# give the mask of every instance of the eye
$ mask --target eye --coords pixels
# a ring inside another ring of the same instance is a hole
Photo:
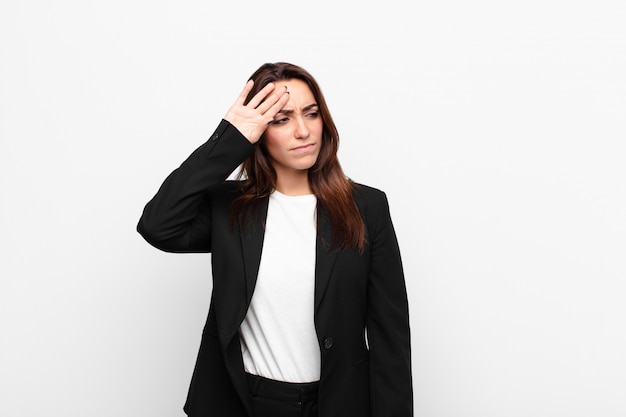
[[[270,124],[275,125],[280,125],[286,123],[288,119],[286,118],[279,118],[281,119],[276,119],[271,122],[270,123]]]
[[[307,113],[307,115],[306,116],[310,118],[317,118],[319,116],[319,112],[317,111],[312,111],[314,112]]]

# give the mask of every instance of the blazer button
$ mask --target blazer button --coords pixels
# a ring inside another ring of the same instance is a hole
[[[217,133],[215,133],[211,138],[212,141],[214,141],[218,139],[219,138],[219,134]]]
[[[333,338],[331,337],[327,337],[324,341],[324,348],[328,350],[332,348],[333,344]]]

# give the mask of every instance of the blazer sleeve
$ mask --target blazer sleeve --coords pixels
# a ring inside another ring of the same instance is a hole
[[[146,204],[137,226],[137,230],[145,240],[155,247],[164,251],[182,253],[211,251],[211,230],[210,191],[224,182],[228,177],[254,150],[254,146],[232,125],[227,120],[222,120],[216,130],[207,141],[198,148],[176,169],[166,178],[153,198]]]
[[[380,202],[376,206],[378,210],[369,233],[371,252],[370,274],[368,284],[368,302],[367,331],[370,354],[370,385],[372,416],[381,417],[406,417],[413,416],[413,400],[408,302],[403,269],[399,247],[390,214],[387,196],[380,191]]]

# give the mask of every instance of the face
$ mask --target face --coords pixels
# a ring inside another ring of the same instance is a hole
[[[272,164],[278,176],[300,174],[310,168],[317,160],[322,142],[323,122],[314,96],[306,83],[298,79],[276,82],[276,88],[282,88],[286,86],[290,97],[288,102],[274,118],[274,120],[267,128],[264,135],[264,144],[270,156]]]

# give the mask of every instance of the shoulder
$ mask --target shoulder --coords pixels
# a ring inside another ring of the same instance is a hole
[[[352,182],[353,191],[353,195],[358,206],[361,203],[365,204],[366,203],[372,204],[379,203],[385,203],[386,205],[387,199],[386,194],[383,190],[368,185]]]
[[[357,183],[353,183],[353,195],[358,208],[366,222],[378,219],[381,214],[386,216],[389,211],[389,205],[386,193],[382,190],[368,185]]]
[[[372,242],[379,237],[392,237],[395,239],[392,216],[387,195],[385,191],[368,185],[355,183],[353,186],[353,194],[358,208],[366,227],[367,239]]]

